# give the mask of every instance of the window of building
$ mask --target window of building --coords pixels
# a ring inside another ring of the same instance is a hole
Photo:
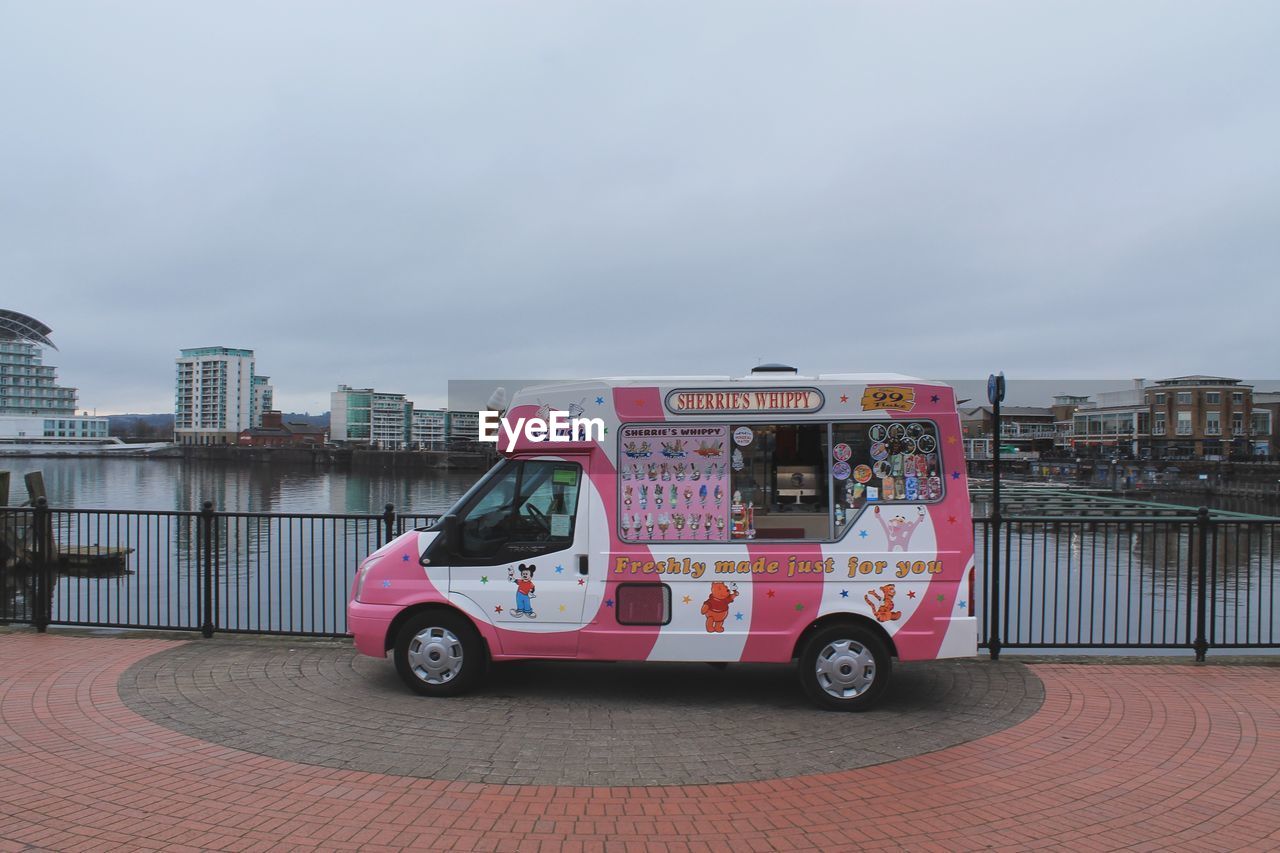
[[[1190,405],[1192,402],[1192,393],[1188,391],[1186,392],[1177,392],[1176,398],[1176,402],[1181,405]]]
[[[1271,431],[1270,428],[1270,411],[1254,411],[1252,417],[1252,433],[1256,436],[1269,436]]]
[[[1221,393],[1215,391],[1205,392],[1205,403],[1208,405],[1221,405]]]
[[[1167,395],[1164,393],[1156,393],[1154,396],[1155,404],[1160,405],[1164,405],[1167,401]]]
[[[1187,411],[1179,411],[1177,414],[1177,426],[1176,430],[1178,435],[1188,435],[1192,434],[1191,413]]]
[[[1206,413],[1205,431],[1207,435],[1221,435],[1221,426],[1220,413],[1216,411],[1211,411]]]
[[[1236,405],[1242,405],[1244,402],[1244,392],[1238,391],[1232,393],[1232,402]]]

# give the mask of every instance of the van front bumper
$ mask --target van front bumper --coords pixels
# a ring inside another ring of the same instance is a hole
[[[380,658],[386,657],[388,632],[392,621],[403,608],[393,605],[368,604],[352,600],[347,605],[348,630],[354,638],[356,650],[363,655]]]

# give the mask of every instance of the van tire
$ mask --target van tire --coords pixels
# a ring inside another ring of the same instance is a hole
[[[408,687],[421,695],[439,697],[459,695],[477,686],[487,667],[488,659],[485,644],[470,621],[463,616],[441,609],[431,609],[413,616],[402,625],[396,637],[393,656],[398,674]]]
[[[825,627],[815,632],[806,643],[799,657],[798,669],[802,688],[810,700],[820,707],[829,710],[861,712],[873,708],[883,696],[891,676],[892,659],[882,639],[870,627],[846,622]]]

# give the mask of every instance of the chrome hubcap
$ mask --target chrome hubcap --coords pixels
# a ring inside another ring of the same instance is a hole
[[[407,656],[410,667],[415,676],[429,684],[443,684],[455,678],[460,671],[463,663],[463,647],[457,636],[447,629],[436,627],[429,627],[417,633],[409,643]]]
[[[817,657],[815,668],[818,683],[827,694],[837,698],[852,698],[862,694],[873,684],[876,676],[876,666],[874,657],[866,647],[852,640],[844,640],[831,643],[824,647]]]

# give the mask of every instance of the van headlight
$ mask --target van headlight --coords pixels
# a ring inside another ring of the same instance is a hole
[[[358,602],[362,600],[365,583],[371,571],[377,560],[370,558],[361,566],[358,572],[354,598]]]

